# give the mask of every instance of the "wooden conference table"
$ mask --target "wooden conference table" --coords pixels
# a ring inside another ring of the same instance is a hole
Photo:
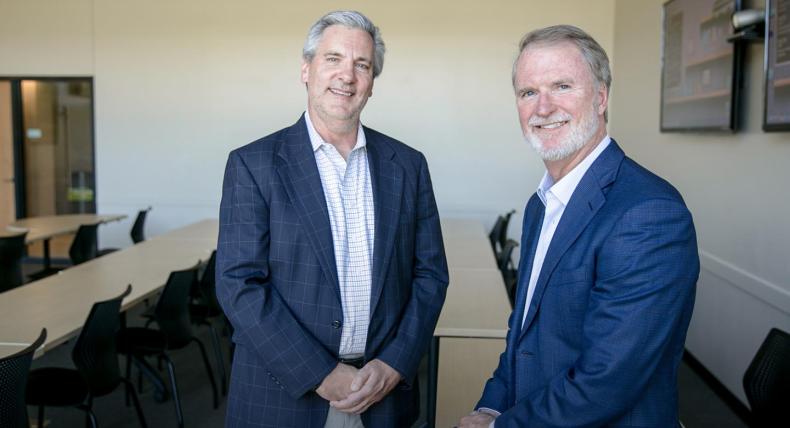
[[[11,223],[5,231],[0,232],[0,236],[6,236],[12,234],[17,234],[27,230],[27,235],[25,239],[27,245],[28,244],[39,241],[43,241],[44,263],[44,271],[49,270],[51,266],[50,247],[50,239],[58,236],[75,233],[81,225],[90,224],[101,224],[121,220],[128,216],[121,214],[100,215],[94,214],[70,214],[68,215],[60,215],[33,217],[21,219]]]
[[[59,273],[0,294],[0,356],[7,355],[22,349],[38,337],[42,327],[47,328],[47,339],[35,355],[39,356],[78,334],[94,302],[109,299],[120,295],[129,283],[133,285],[132,293],[123,300],[122,311],[161,290],[171,271],[187,268],[207,259],[216,246],[217,236],[217,220],[206,220],[173,231],[65,270]]]

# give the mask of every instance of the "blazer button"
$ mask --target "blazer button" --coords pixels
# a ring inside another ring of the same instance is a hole
[[[338,329],[341,327],[341,321],[337,320],[334,320],[332,323],[333,328]]]

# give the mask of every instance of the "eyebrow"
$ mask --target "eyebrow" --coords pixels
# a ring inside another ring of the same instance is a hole
[[[564,84],[570,84],[575,83],[574,79],[570,78],[565,78],[567,79],[560,79],[553,82],[552,81],[552,85],[556,86]]]
[[[345,55],[341,54],[340,52],[334,51],[328,51],[323,54],[324,58],[333,56],[336,57],[345,58]],[[355,63],[357,61],[361,61],[369,63],[372,63],[371,59],[368,58],[364,56],[360,56],[355,59]]]

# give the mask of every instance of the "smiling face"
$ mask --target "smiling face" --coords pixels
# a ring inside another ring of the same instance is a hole
[[[308,95],[308,107],[311,119],[315,122],[320,122],[325,125],[342,123],[350,127],[357,127],[360,114],[368,99],[372,95],[373,81],[373,65],[374,45],[371,36],[364,30],[337,25],[333,25],[325,29],[311,61],[303,63],[301,74],[302,82],[306,84]]]
[[[605,86],[595,81],[592,73],[580,50],[572,42],[560,42],[555,44],[538,44],[527,47],[520,55],[516,65],[515,86],[520,124],[525,138],[545,161],[556,161],[568,158],[586,145],[598,143],[606,133],[604,115],[608,99]]]

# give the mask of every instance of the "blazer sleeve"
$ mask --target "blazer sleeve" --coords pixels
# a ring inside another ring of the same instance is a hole
[[[420,153],[417,187],[415,246],[412,279],[411,296],[403,312],[394,338],[386,345],[376,357],[398,371],[407,383],[414,379],[422,356],[426,351],[432,337],[445,298],[448,281],[448,272],[441,231],[440,221],[426,160]]]
[[[547,387],[535,391],[497,418],[495,426],[603,426],[628,410],[639,399],[652,377],[662,375],[656,371],[658,362],[681,354],[693,306],[695,286],[700,271],[694,228],[690,213],[679,199],[659,198],[642,201],[625,212],[601,247],[597,249],[596,273],[584,321],[582,348],[579,357],[574,365],[550,381]]]
[[[255,352],[269,374],[290,396],[297,398],[319,385],[338,363],[327,350],[310,334],[303,329],[271,282],[269,271],[269,205],[244,158],[237,150],[230,154],[226,167],[220,209],[220,225],[217,258],[217,298],[234,328],[234,340]],[[260,177],[262,168],[256,168],[256,175]]]

